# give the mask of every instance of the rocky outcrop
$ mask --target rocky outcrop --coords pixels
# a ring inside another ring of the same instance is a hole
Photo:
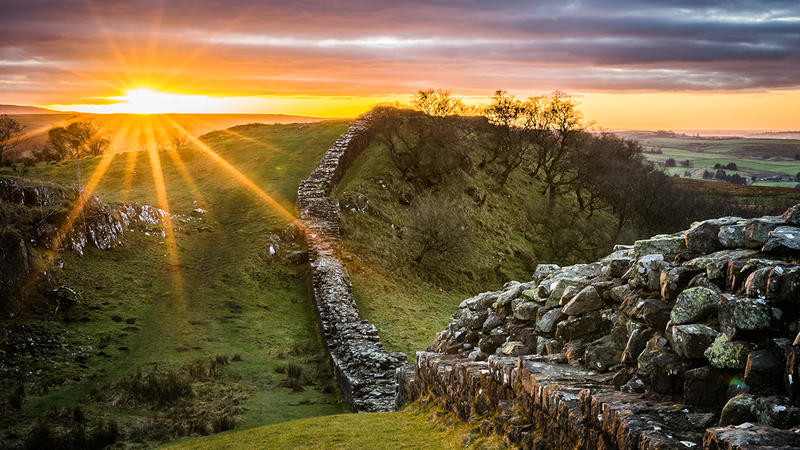
[[[398,369],[398,406],[422,397],[444,404],[467,420],[479,421],[483,430],[504,433],[511,442],[565,448],[757,448],[761,447],[800,448],[800,285],[798,204],[781,216],[746,219],[730,217],[704,221],[685,231],[638,241],[632,246],[617,246],[612,254],[596,262],[566,267],[539,265],[528,283],[509,282],[501,291],[484,293],[462,302],[446,330],[440,333],[427,352],[418,353],[415,366]]]
[[[70,214],[76,203],[82,199],[78,189],[68,189],[52,183],[35,182],[15,177],[0,177],[0,276],[0,310],[12,315],[19,309],[20,291],[30,278],[33,271],[48,269],[35,266],[31,251],[34,247],[76,252],[81,257],[88,246],[104,250],[115,248],[123,245],[125,232],[135,229],[164,237],[163,221],[167,213],[150,205],[140,205],[133,202],[106,203],[93,196],[86,198],[81,210],[70,222]],[[201,230],[205,228],[203,217],[172,215],[173,225],[181,229]]]
[[[301,228],[305,234],[311,271],[312,291],[320,332],[333,366],[341,392],[353,411],[389,411],[395,408],[395,370],[407,360],[405,354],[383,350],[375,327],[361,319],[353,296],[348,271],[338,256],[339,238],[339,221],[338,208],[329,196],[333,187],[343,175],[345,170],[368,144],[374,132],[369,115],[365,115],[353,122],[345,133],[337,139],[308,178],[301,183],[298,192],[298,205],[301,221]]]

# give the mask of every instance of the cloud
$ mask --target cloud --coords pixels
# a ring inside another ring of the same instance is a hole
[[[485,2],[477,0],[451,0],[399,2],[386,0],[269,2],[200,0],[58,1],[32,0],[4,3],[0,8],[0,74],[26,78],[15,86],[43,96],[49,79],[51,93],[87,92],[92,80],[113,80],[113,84],[130,84],[137,80],[158,79],[226,95],[261,94],[377,95],[402,92],[425,86],[447,86],[469,93],[488,92],[499,87],[523,90],[752,90],[800,87],[800,5],[795,1],[692,0],[538,1]],[[17,88],[7,83],[2,92],[8,93]]]

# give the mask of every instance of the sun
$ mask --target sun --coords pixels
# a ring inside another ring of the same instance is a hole
[[[107,98],[118,102],[111,105],[106,105],[114,112],[120,113],[143,114],[186,113],[196,112],[202,109],[209,101],[209,97],[204,95],[192,95],[178,94],[163,92],[147,87],[137,87],[125,91],[124,95],[109,97]]]

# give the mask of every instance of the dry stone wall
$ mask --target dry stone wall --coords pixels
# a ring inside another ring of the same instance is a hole
[[[331,191],[352,162],[369,143],[374,133],[369,114],[359,118],[350,125],[347,131],[336,140],[307,179],[301,182],[298,191],[298,206],[309,253],[312,291],[320,333],[332,363],[339,386],[344,397],[354,412],[381,411],[392,411],[395,405],[395,370],[406,361],[406,356],[402,353],[383,350],[376,328],[360,317],[352,292],[352,287],[347,269],[338,256],[339,238],[339,218],[338,207],[329,197]]]
[[[639,241],[632,246],[618,246],[612,254],[597,262],[566,267],[539,265],[529,283],[510,282],[501,291],[484,293],[462,302],[446,330],[440,333],[428,351],[418,353],[415,365],[398,369],[398,407],[422,397],[441,403],[467,420],[479,421],[483,430],[501,432],[512,442],[537,447],[651,449],[674,448],[800,448],[800,204],[781,215],[749,219],[733,217],[702,221],[686,231]]]

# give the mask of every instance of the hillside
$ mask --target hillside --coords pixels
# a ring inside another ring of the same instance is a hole
[[[543,199],[538,182],[521,170],[514,172],[504,187],[498,189],[492,177],[462,175],[451,184],[440,188],[442,209],[456,205],[466,211],[467,227],[471,232],[463,250],[459,253],[430,258],[415,264],[414,220],[407,196],[415,195],[398,177],[385,144],[373,142],[352,165],[331,194],[341,209],[343,249],[353,283],[353,290],[362,316],[378,327],[382,340],[390,350],[402,351],[411,357],[415,352],[428,346],[433,336],[445,326],[453,310],[463,298],[488,289],[496,289],[508,281],[526,279],[540,262],[580,262],[611,252],[611,242],[570,255],[555,253],[549,246],[572,247],[580,234],[579,225],[603,230],[615,219],[600,209],[592,221],[582,225],[570,217],[575,214],[568,195],[550,211],[535,212],[553,218],[552,229],[533,226],[526,212]],[[672,180],[691,197],[704,198],[726,211],[738,210],[740,214],[778,213],[800,200],[800,192],[794,189],[748,186],[680,178]],[[616,243],[628,243],[648,235],[645,230],[627,229]],[[697,220],[713,217],[713,211],[692,212]],[[555,240],[544,239],[543,232],[554,232]],[[657,232],[674,232],[674,229],[662,229]]]
[[[16,115],[19,114],[57,114],[60,112],[44,108],[32,106],[6,105],[0,105],[0,114]]]
[[[306,417],[344,412],[316,336],[303,265],[288,265],[269,255],[267,237],[284,229],[288,219],[263,202],[218,165],[192,147],[178,152],[184,167],[165,151],[160,155],[170,212],[186,216],[202,215],[208,229],[176,232],[177,264],[170,264],[163,238],[140,232],[127,234],[125,247],[115,250],[87,249],[83,258],[71,252],[57,254],[53,286],[67,285],[80,295],[79,303],[54,315],[55,303],[43,297],[28,313],[3,322],[3,327],[14,330],[14,340],[3,343],[1,372],[3,399],[11,398],[21,380],[24,392],[21,411],[0,414],[0,438],[3,447],[24,440],[37,418],[44,419],[50,433],[70,433],[78,424],[73,419],[73,408],[79,407],[83,423],[92,434],[113,420],[121,441],[151,444],[181,436],[204,434],[234,427],[243,428]],[[298,182],[307,175],[327,147],[343,130],[347,123],[336,121],[303,125],[250,125],[233,128],[238,137],[223,131],[208,133],[202,141],[288,209],[292,209]],[[159,205],[149,155],[143,152],[131,152],[115,157],[94,193],[106,201],[134,200],[142,204]],[[86,183],[100,159],[85,159],[30,167],[27,177],[67,185]],[[162,405],[136,396],[170,379],[183,380],[175,386],[164,385],[158,389],[178,389],[176,401]],[[195,395],[180,395],[186,382]],[[20,378],[14,374],[23,369],[28,373]],[[20,348],[19,340],[34,343]]]

